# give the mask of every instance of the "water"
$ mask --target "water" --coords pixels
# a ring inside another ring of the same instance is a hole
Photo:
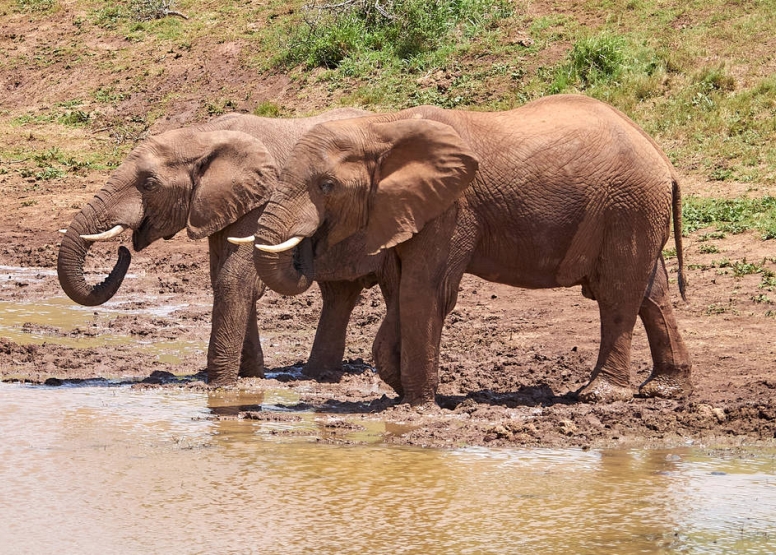
[[[702,553],[776,553],[776,457],[769,452],[707,454],[700,450],[508,450],[464,449],[451,451],[392,447],[381,442],[387,425],[349,417],[362,428],[347,432],[359,445],[332,445],[319,442],[330,416],[305,412],[276,412],[289,418],[272,421],[213,419],[212,414],[230,415],[241,409],[278,410],[297,401],[289,391],[220,395],[180,390],[137,390],[124,387],[36,387],[0,384],[0,553],[354,553],[492,554],[511,553]]]
[[[97,308],[81,306],[64,297],[57,297],[33,302],[18,302],[0,301],[0,336],[7,338],[21,345],[47,343],[76,348],[86,348],[103,346],[134,345],[139,350],[156,355],[159,361],[173,364],[181,362],[188,355],[207,352],[206,343],[202,341],[166,340],[152,342],[121,334],[101,333],[95,336],[83,335],[66,335],[77,328],[88,329],[96,314],[107,319],[120,315],[151,314],[158,316],[167,316],[186,305],[163,305],[145,309],[128,309],[116,301],[110,301]],[[34,325],[32,329],[25,328],[30,324]]]

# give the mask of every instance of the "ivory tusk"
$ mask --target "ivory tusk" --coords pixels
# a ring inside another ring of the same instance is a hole
[[[228,237],[227,240],[231,243],[237,245],[245,244],[249,243],[253,243],[255,239],[254,235],[246,237]]]
[[[126,229],[121,225],[117,225],[109,230],[102,233],[90,235],[80,235],[81,238],[90,241],[104,241],[112,238],[121,234]]]
[[[296,236],[280,244],[272,246],[270,245],[255,245],[256,249],[266,252],[273,253],[278,253],[286,251],[291,249],[298,245],[305,237],[300,236]]]

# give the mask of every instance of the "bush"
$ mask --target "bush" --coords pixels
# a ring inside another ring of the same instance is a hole
[[[577,84],[582,88],[588,87],[616,80],[622,73],[626,65],[626,58],[625,54],[627,43],[623,37],[606,33],[588,37],[575,43],[572,48],[565,63],[557,73],[551,92],[561,92],[570,86]]]
[[[287,65],[304,63],[309,67],[337,68],[344,59],[354,57],[363,52],[381,52],[389,57],[406,60],[437,49],[450,40],[452,33],[459,29],[461,33],[470,33],[508,15],[512,12],[507,0],[394,0],[381,3],[370,0],[352,0],[336,4],[322,5],[315,1],[304,8],[304,22],[292,35],[278,61]]]

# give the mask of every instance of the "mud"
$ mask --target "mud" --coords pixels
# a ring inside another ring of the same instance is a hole
[[[426,446],[602,446],[745,445],[774,442],[776,435],[776,310],[763,271],[776,269],[774,243],[745,233],[711,240],[718,252],[703,254],[700,247],[710,244],[703,229],[684,240],[689,272],[689,302],[680,301],[675,285],[675,259],[668,260],[677,318],[694,360],[694,392],[684,400],[641,399],[602,405],[580,404],[574,393],[587,382],[597,354],[599,326],[596,304],[582,297],[579,288],[534,291],[511,288],[465,276],[457,305],[448,318],[442,340],[438,409],[420,411],[398,403],[394,393],[381,382],[371,365],[371,343],[385,309],[377,288],[365,291],[351,318],[343,370],[312,381],[299,373],[311,345],[321,305],[317,287],[293,299],[269,291],[257,305],[269,379],[242,379],[238,387],[254,390],[285,388],[296,393],[300,402],[287,408],[345,415],[351,420],[380,419],[398,426],[400,433],[386,434],[386,442]],[[85,310],[80,322],[21,320],[3,324],[15,332],[0,339],[0,379],[55,385],[84,379],[143,381],[135,387],[202,388],[212,298],[207,271],[207,242],[192,242],[182,233],[170,241],[161,241],[134,255],[130,273],[116,297],[106,305]],[[0,216],[0,301],[22,306],[52,298],[66,307],[55,273],[60,228],[66,227],[79,205],[97,190],[105,176],[96,173],[34,191],[35,203],[25,203],[22,209],[5,209]],[[114,263],[120,239],[93,247],[86,265],[88,279],[99,281]],[[631,367],[632,384],[639,385],[650,372],[649,350],[643,328],[637,323]],[[25,183],[4,175],[0,185],[8,207],[19,207],[30,195]],[[742,276],[723,262],[745,260],[756,263],[765,270]],[[167,343],[184,342],[190,347],[169,357],[150,347]],[[265,418],[254,411],[240,410],[236,417]],[[704,184],[689,183],[684,194],[702,189]],[[85,347],[77,342],[88,337],[95,341]]]
[[[776,245],[751,233],[707,240],[702,229],[684,240],[689,273],[689,303],[680,302],[675,285],[675,259],[668,260],[678,321],[694,360],[694,392],[685,400],[638,399],[605,405],[578,404],[573,393],[585,384],[596,359],[599,327],[596,304],[583,298],[579,290],[526,291],[488,283],[469,276],[463,280],[457,306],[447,320],[442,341],[438,410],[420,411],[395,403],[395,396],[373,373],[370,347],[384,310],[378,290],[366,291],[351,318],[344,370],[310,381],[298,373],[312,342],[321,302],[316,289],[293,299],[268,292],[258,305],[269,380],[242,380],[240,387],[259,391],[284,387],[300,399],[292,408],[347,415],[350,420],[378,418],[389,422],[396,433],[386,434],[386,442],[433,446],[488,445],[580,446],[774,443],[776,432],[776,295],[764,272],[776,272]],[[74,380],[111,380],[141,382],[137,387],[201,388],[212,303],[205,241],[191,242],[183,234],[134,254],[130,273],[116,297],[105,306],[86,309],[75,318],[33,318],[36,303],[53,299],[64,304],[55,273],[59,233],[108,178],[106,172],[77,167],[59,179],[43,180],[19,171],[28,155],[0,161],[0,302],[26,307],[29,317],[0,315],[0,380],[56,384]],[[53,131],[44,125],[8,126],[3,141],[9,152],[38,152],[65,145],[84,152],[94,146],[133,144],[145,136],[207,119],[207,100],[235,98],[230,109],[252,111],[263,98],[283,105],[286,115],[316,113],[334,105],[326,86],[301,90],[285,74],[265,75],[257,82],[256,71],[243,63],[250,46],[239,40],[223,43],[205,37],[174,53],[152,41],[133,43],[133,57],[160,65],[142,92],[134,90],[131,67],[119,76],[111,58],[128,44],[119,34],[81,32],[84,15],[64,4],[46,16],[47,26],[22,14],[9,14],[0,44],[17,61],[0,68],[3,107],[9,116],[48,114],[56,103],[88,98],[107,83],[115,84],[116,102],[89,106],[94,118],[90,128]],[[774,195],[773,187],[736,182],[705,182],[683,175],[684,194],[735,196],[753,191]],[[101,280],[114,263],[119,240],[94,246],[86,267],[93,281]],[[643,329],[636,324],[631,382],[638,386],[650,372],[649,351]],[[539,58],[520,61],[551,68],[569,45],[559,42]],[[555,4],[534,1],[528,9],[536,17],[557,12]],[[599,15],[571,6],[579,20],[596,26]],[[70,60],[72,45],[86,39],[89,55]],[[756,264],[755,273],[744,274],[730,264],[743,261]],[[163,116],[150,123],[146,116],[167,98]],[[429,76],[443,85],[456,75],[444,74]],[[249,409],[229,417],[264,417]],[[470,64],[483,64],[480,53]],[[532,39],[515,35],[515,43]]]

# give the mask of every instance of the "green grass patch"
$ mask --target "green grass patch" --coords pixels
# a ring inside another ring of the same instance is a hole
[[[16,0],[16,9],[21,12],[47,12],[53,10],[57,5],[55,0]]]
[[[503,0],[397,0],[383,5],[367,0],[357,0],[350,2],[335,4],[312,2],[305,5],[301,12],[301,20],[292,20],[287,28],[289,38],[275,60],[278,64],[292,66],[302,63],[309,67],[337,68],[347,59],[350,67],[356,66],[359,58],[377,54],[383,63],[394,64],[416,58],[434,51],[463,37],[470,37],[511,13],[510,4]]]
[[[733,271],[733,275],[736,277],[741,277],[748,275],[761,273],[765,270],[762,264],[760,264],[747,262],[746,257],[741,261],[736,261],[730,264]]]
[[[683,199],[683,233],[686,234],[707,227],[715,227],[718,232],[726,232],[735,234],[750,230],[755,230],[760,232],[763,239],[771,239],[776,238],[776,197],[766,196],[759,198],[749,198],[741,197],[734,199],[725,199],[690,196]]]
[[[699,251],[702,254],[712,254],[719,253],[719,248],[712,244],[704,244],[700,246]]]
[[[273,117],[271,118],[279,117],[281,113],[281,110],[279,106],[273,102],[269,101],[264,101],[257,105],[253,112],[254,115],[264,117]]]
[[[88,124],[91,118],[91,114],[82,110],[75,110],[71,111],[68,111],[58,118],[59,123],[69,126],[82,126]]]
[[[559,68],[555,80],[549,89],[549,93],[556,93],[563,92],[574,86],[583,89],[600,84],[612,82],[619,78],[625,70],[628,56],[626,52],[628,46],[625,37],[605,32],[600,34],[583,38],[575,43],[567,57],[567,61]]]

